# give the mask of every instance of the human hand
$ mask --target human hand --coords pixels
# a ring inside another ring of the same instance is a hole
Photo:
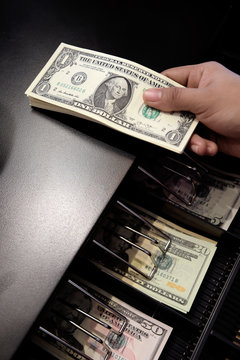
[[[189,146],[191,150],[199,155],[208,155],[213,156],[219,151],[233,156],[240,157],[240,76],[232,72],[217,62],[207,62],[201,64],[177,67],[163,71],[162,74],[187,87],[185,88],[180,87],[162,88],[155,88],[146,90],[143,95],[144,102],[148,105],[166,112],[183,110],[193,112],[199,121],[215,133],[214,137],[210,139],[204,138],[194,133],[189,142]]]

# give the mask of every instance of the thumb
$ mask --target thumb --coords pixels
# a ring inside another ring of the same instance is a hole
[[[196,113],[199,106],[199,98],[201,94],[201,89],[195,88],[169,87],[171,88],[153,88],[145,90],[143,94],[143,98],[145,103],[150,106],[157,109],[168,112],[173,111],[179,111],[183,110],[186,111],[190,111]]]

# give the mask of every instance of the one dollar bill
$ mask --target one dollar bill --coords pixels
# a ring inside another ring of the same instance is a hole
[[[111,229],[113,235],[110,236],[108,230],[104,229],[100,235],[98,241],[108,248],[116,252],[132,266],[144,273],[148,275],[153,265],[153,261],[157,264],[157,271],[151,280],[145,278],[129,266],[122,266],[120,261],[115,260],[111,261],[104,258],[102,252],[99,257],[97,252],[92,255],[92,260],[98,267],[149,296],[182,312],[187,313],[190,309],[209,266],[216,250],[216,242],[212,240],[186,230],[163,218],[135,205],[129,205],[140,215],[153,225],[162,231],[164,235],[171,239],[171,246],[164,257],[159,247],[153,244],[147,237],[157,240],[163,249],[166,241],[162,235],[153,230],[148,230],[144,227],[135,229],[146,236],[139,235],[133,239],[138,245],[147,250],[152,254],[152,265],[149,257],[142,251],[137,249],[133,246],[124,247],[123,242],[116,237],[116,233],[127,238],[126,227],[119,225],[120,216],[118,212],[115,213],[115,229]],[[131,226],[132,219],[125,216],[123,221],[126,225]]]
[[[55,357],[62,360],[82,359],[86,359],[102,360],[106,359],[106,349],[112,354],[107,356],[108,360],[118,359],[125,360],[158,360],[161,353],[172,331],[171,327],[145,314],[99,288],[85,281],[81,280],[81,285],[95,297],[110,308],[106,308],[94,300],[73,288],[65,288],[59,295],[63,301],[56,306],[55,313],[50,313],[44,322],[44,326],[53,334],[62,339],[64,343],[59,342],[56,338],[50,337],[45,333],[40,331],[34,336],[33,341]],[[122,334],[118,335],[115,331],[120,329],[121,320],[118,314],[124,316],[127,320],[127,324]],[[102,341],[102,344],[76,327],[71,324],[75,323],[96,336]],[[67,303],[82,310],[92,317],[89,317],[65,305]],[[104,326],[93,319],[97,319],[107,324]],[[79,349],[86,357],[81,356],[75,349]],[[71,323],[64,321],[61,316],[73,322]],[[62,315],[57,318],[56,313]]]
[[[26,94],[29,98],[32,106],[65,113],[97,122],[129,135],[168,149],[178,153],[182,153],[197,124],[196,120],[193,114],[186,112],[165,113],[144,104],[142,96],[146,89],[154,87],[158,88],[176,86],[182,86],[163,75],[138,64],[118,57],[61,43],[53,55],[27,90]]]

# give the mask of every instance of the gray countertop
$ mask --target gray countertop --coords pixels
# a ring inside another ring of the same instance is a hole
[[[0,127],[0,324],[0,360],[10,359],[72,260],[133,162],[134,157],[97,139],[94,133],[99,131],[99,126],[92,126],[92,136],[75,129],[58,120],[58,114],[31,109],[24,92],[56,47],[56,43],[46,38],[46,44],[36,45],[35,40],[45,39],[37,29],[38,37],[34,39],[33,34],[25,35],[30,23],[16,22],[15,30],[9,15],[10,24],[6,25],[6,32],[2,34],[6,40],[0,44],[1,54],[0,62],[1,72]]]
[[[46,115],[30,108],[27,99],[22,96],[19,102],[19,110],[14,114],[6,115],[1,135],[0,198],[0,318],[1,324],[0,331],[1,359],[8,359],[30,326],[51,293],[113,194],[132,163],[133,157],[125,153],[53,120]]]

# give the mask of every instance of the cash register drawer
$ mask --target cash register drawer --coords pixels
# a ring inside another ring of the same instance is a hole
[[[239,212],[227,231],[216,231],[216,226],[204,226],[204,220],[198,219],[192,223],[182,210],[182,223],[185,227],[217,240],[217,250],[203,280],[190,311],[186,314],[153,299],[136,289],[97,267],[89,260],[95,252],[105,252],[92,242],[97,236],[107,216],[112,212],[115,205],[121,198],[137,202],[148,209],[171,220],[175,217],[170,208],[164,208],[164,201],[150,196],[144,184],[140,190],[134,182],[142,159],[138,157],[104,210],[79,251],[72,261],[52,294],[14,355],[13,360],[24,359],[29,360],[54,359],[54,356],[46,352],[32,340],[39,332],[48,331],[44,326],[44,322],[50,311],[56,298],[61,295],[62,289],[72,276],[78,276],[94,285],[110,293],[149,316],[162,322],[173,328],[172,332],[161,354],[160,359],[172,360],[189,359],[216,359],[221,360],[225,359],[237,360],[240,356],[240,312],[239,308],[240,296],[240,251]],[[69,358],[81,358],[81,356],[73,351]],[[181,225],[181,218],[179,214],[174,220]],[[122,261],[114,258],[113,262]]]

